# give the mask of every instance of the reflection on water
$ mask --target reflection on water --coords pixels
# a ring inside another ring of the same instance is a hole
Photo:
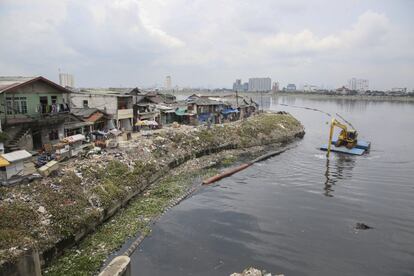
[[[333,186],[339,181],[348,179],[352,177],[352,170],[355,166],[356,162],[355,161],[356,156],[338,155],[332,160],[328,158],[326,160],[326,168],[325,175],[326,179],[324,189],[323,187],[324,192],[323,193],[325,196],[332,197],[334,191]]]

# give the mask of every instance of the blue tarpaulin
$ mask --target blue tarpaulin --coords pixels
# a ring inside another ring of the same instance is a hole
[[[198,121],[201,122],[207,122],[210,117],[213,117],[211,113],[202,113],[198,115]]]
[[[229,109],[225,109],[222,111],[220,112],[224,115],[227,115],[232,113],[236,113],[240,112],[236,109],[230,108]]]

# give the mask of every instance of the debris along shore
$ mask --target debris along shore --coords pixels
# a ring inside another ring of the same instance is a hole
[[[215,125],[210,128],[183,126],[177,129],[167,128],[155,133],[150,137],[141,137],[122,143],[119,148],[107,151],[84,158],[69,160],[58,173],[57,177],[49,177],[27,184],[0,188],[1,201],[0,206],[1,213],[0,222],[0,257],[2,268],[13,263],[26,252],[35,249],[39,252],[42,265],[46,264],[64,249],[76,243],[88,233],[94,232],[97,226],[113,215],[133,197],[143,191],[150,185],[169,173],[175,173],[172,169],[187,162],[186,166],[191,166],[192,161],[209,154],[231,149],[246,149],[293,141],[295,137],[302,137],[304,133],[303,126],[289,114],[268,114],[264,113],[244,120],[222,125]],[[96,262],[99,268],[105,256]],[[148,207],[144,203],[142,208]]]

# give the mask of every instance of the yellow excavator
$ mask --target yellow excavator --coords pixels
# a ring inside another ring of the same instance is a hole
[[[329,137],[327,152],[327,156],[328,158],[331,150],[332,139],[335,127],[338,127],[342,129],[335,143],[335,146],[338,147],[344,146],[349,149],[356,147],[358,142],[357,138],[358,134],[356,130],[354,129],[349,129],[348,131],[347,125],[344,124],[333,118],[331,122],[330,132]]]

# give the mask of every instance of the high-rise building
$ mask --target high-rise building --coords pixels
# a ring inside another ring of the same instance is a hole
[[[74,86],[74,78],[72,74],[64,73],[59,73],[59,84],[64,87],[69,87],[73,88]]]
[[[233,91],[244,92],[248,91],[248,83],[242,83],[242,80],[240,79],[236,79],[236,80],[233,84]]]
[[[248,90],[253,92],[257,92],[270,91],[271,89],[271,78],[250,78],[249,81],[249,86]]]
[[[165,85],[164,85],[166,90],[171,90],[172,86],[172,83],[171,76],[166,76],[165,81]]]
[[[348,80],[348,83],[347,88],[354,91],[363,92],[369,90],[369,81],[365,79],[362,79],[352,78]]]
[[[242,80],[240,79],[236,79],[236,80],[233,84],[233,91],[243,91],[243,89]]]

